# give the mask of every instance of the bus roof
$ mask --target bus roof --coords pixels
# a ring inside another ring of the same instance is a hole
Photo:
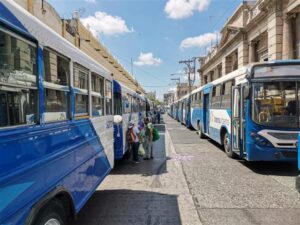
[[[39,44],[46,46],[44,47],[49,47],[67,57],[71,57],[73,61],[78,63],[87,68],[93,72],[99,74],[107,79],[112,80],[112,78],[109,71],[96,61],[85,53],[76,47],[45,24],[24,9],[15,2],[13,1],[3,0],[2,2],[17,18],[28,31],[28,32],[38,40]]]

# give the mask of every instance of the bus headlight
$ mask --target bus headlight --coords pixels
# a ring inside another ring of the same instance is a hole
[[[251,132],[251,136],[255,143],[258,145],[262,147],[274,147],[272,143],[265,138],[258,134],[254,132]]]

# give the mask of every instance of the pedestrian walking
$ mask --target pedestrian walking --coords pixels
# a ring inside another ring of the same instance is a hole
[[[158,110],[157,115],[157,123],[160,124],[161,114],[160,115],[160,110]]]
[[[146,118],[145,121],[145,143],[144,141],[145,156],[144,160],[154,159],[153,158],[153,130],[154,126],[153,125],[149,120],[149,118]]]
[[[132,155],[132,162],[137,163],[141,163],[139,162],[138,151],[140,143],[140,136],[139,138],[140,133],[139,129],[135,125],[133,121],[132,120],[129,124],[128,131],[126,132],[128,132],[127,136],[129,140],[129,144],[131,145]]]

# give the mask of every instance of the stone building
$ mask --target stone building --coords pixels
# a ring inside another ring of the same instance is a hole
[[[60,18],[60,17],[54,8],[45,0],[15,0],[18,4],[27,10],[36,17],[70,42],[97,61],[111,72],[113,77],[117,80],[130,88],[135,91],[139,93],[145,94],[145,90],[143,88],[136,80],[118,61],[109,51],[106,47],[101,44],[98,39],[94,37],[88,29],[81,23],[75,12],[73,18],[68,20]]]
[[[179,83],[181,84],[177,84],[175,92],[175,100],[178,100],[184,96],[189,93],[189,87],[188,83]],[[196,86],[191,86],[191,90],[192,92],[195,88],[196,90]]]
[[[174,102],[175,94],[174,92],[168,92],[170,93],[165,93],[163,96],[164,101],[163,99],[163,101],[165,106],[169,105],[170,103]]]
[[[221,31],[221,39],[217,46],[213,47],[208,55],[200,60],[201,67],[199,71],[201,83],[203,85],[229,73],[250,63],[264,61],[292,59],[300,59],[300,0],[258,0],[256,1],[244,1],[236,10],[226,23]]]

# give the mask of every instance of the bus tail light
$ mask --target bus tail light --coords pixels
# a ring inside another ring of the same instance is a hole
[[[254,132],[250,132],[252,133],[250,134],[252,138],[256,144],[262,147],[274,147],[272,143],[265,138],[258,134]]]

